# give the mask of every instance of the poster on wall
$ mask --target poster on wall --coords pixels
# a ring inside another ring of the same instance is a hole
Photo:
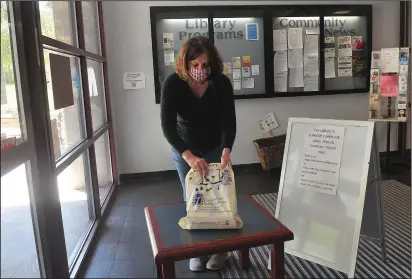
[[[163,48],[174,48],[174,33],[163,33]]]
[[[259,34],[258,27],[258,23],[247,23],[246,26],[246,40],[259,40]]]

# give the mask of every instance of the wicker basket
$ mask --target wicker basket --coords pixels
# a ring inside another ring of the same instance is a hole
[[[260,160],[262,166],[264,170],[267,170],[280,167],[282,166],[282,164],[286,135],[276,136],[267,138],[263,138],[254,140],[254,144]]]

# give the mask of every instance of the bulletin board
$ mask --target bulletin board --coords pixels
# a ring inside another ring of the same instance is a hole
[[[285,252],[348,274],[349,278],[354,276],[363,212],[374,126],[372,122],[314,119],[290,118],[288,127],[276,211],[275,217],[294,232],[295,237],[293,241],[285,243]]]
[[[223,72],[231,81],[235,99],[244,99],[365,93],[369,92],[370,62],[372,35],[372,5],[219,5],[217,6],[160,6],[150,7],[150,15],[155,94],[155,103],[160,104],[162,86],[166,78],[175,71],[174,64],[181,45],[190,38],[201,36],[208,37],[216,47],[224,63]],[[276,44],[283,40],[287,42],[286,49],[277,49]],[[293,43],[291,37],[299,40]],[[335,56],[330,56],[332,49]]]

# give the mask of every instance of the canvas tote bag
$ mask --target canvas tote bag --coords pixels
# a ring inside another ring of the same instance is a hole
[[[242,229],[243,223],[238,213],[235,183],[233,170],[229,165],[225,168],[221,169],[221,163],[210,163],[208,166],[208,175],[202,178],[195,169],[191,169],[188,173],[185,180],[186,186],[186,207],[187,215],[179,220],[179,226],[183,229],[189,230],[200,229]]]

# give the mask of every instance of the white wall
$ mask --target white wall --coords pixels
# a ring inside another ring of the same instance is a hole
[[[150,19],[149,6],[183,5],[224,5],[247,4],[242,2],[228,1],[213,2],[201,1],[175,1],[171,2],[151,1],[117,1],[113,2],[103,1],[110,88],[114,121],[115,139],[119,173],[135,173],[168,170],[174,168],[169,146],[163,136],[160,125],[160,107],[155,103]],[[238,131],[232,157],[234,164],[242,164],[257,163],[258,159],[252,141],[262,136],[257,127],[256,120],[270,112],[274,112],[281,127],[275,130],[277,134],[285,133],[289,117],[304,117],[367,120],[368,114],[368,94],[352,94],[346,95],[240,100],[236,100],[236,109],[238,125]],[[399,42],[399,1],[393,1],[362,1],[340,1],[341,4],[373,4],[373,48],[378,49],[384,47],[396,47]],[[129,71],[143,71],[146,75],[146,88],[138,91],[123,91],[122,86],[122,74]],[[337,4],[339,1],[287,1],[288,4]],[[378,128],[381,150],[385,150],[385,126]],[[253,4],[285,4],[286,2],[274,2],[254,1]],[[393,148],[396,148],[396,130],[394,130]]]

